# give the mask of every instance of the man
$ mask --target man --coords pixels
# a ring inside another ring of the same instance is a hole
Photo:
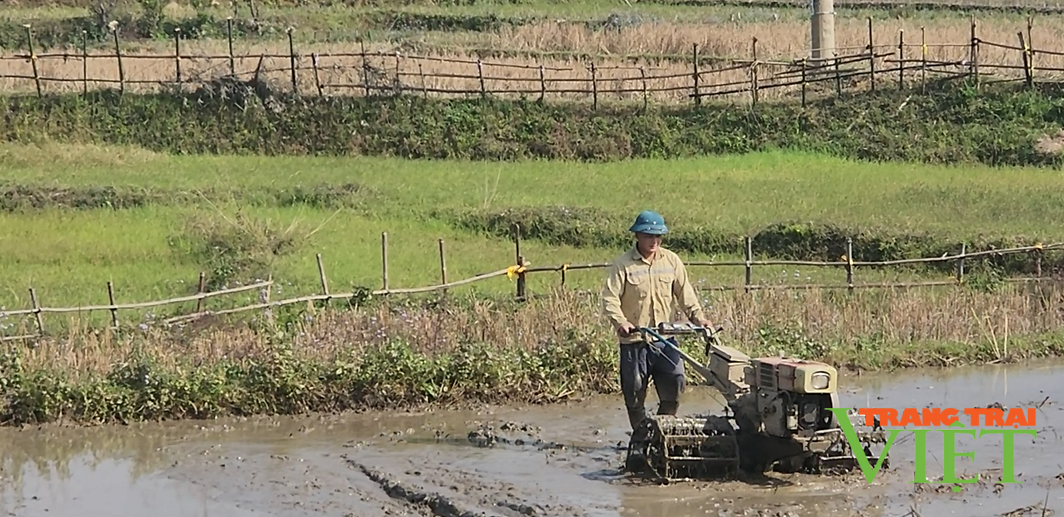
[[[640,213],[629,230],[635,234],[636,242],[631,249],[612,262],[602,294],[602,306],[606,317],[615,328],[620,342],[620,382],[632,430],[646,417],[644,406],[649,377],[653,379],[659,400],[658,414],[675,415],[679,406],[679,399],[685,388],[683,359],[670,347],[664,348],[665,357],[652,350],[637,331],[637,327],[654,327],[663,322],[673,321],[672,301],[678,301],[680,308],[692,323],[708,327],[713,325],[704,315],[696,293],[690,282],[685,266],[677,254],[661,247],[661,239],[668,231],[662,216],[655,212],[647,210]]]

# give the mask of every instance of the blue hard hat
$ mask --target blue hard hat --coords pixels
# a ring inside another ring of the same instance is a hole
[[[653,235],[663,235],[667,233],[668,229],[662,216],[654,211],[646,210],[638,214],[633,225],[628,230],[635,233],[643,233]]]

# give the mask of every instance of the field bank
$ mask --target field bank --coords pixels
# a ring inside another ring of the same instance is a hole
[[[521,224],[521,252],[534,267],[607,262],[631,244],[626,230],[634,214],[649,207],[663,212],[673,229],[665,244],[692,261],[742,260],[748,236],[756,258],[837,261],[852,238],[854,260],[888,260],[958,254],[963,243],[969,251],[1064,241],[1064,235],[1039,222],[1060,217],[1062,179],[1051,169],[870,163],[798,152],[771,152],[665,160],[639,159],[601,163],[528,160],[511,162],[323,156],[176,156],[128,147],[45,143],[0,146],[0,162],[8,173],[0,185],[0,242],[8,251],[0,260],[0,270],[11,286],[0,294],[0,306],[28,308],[28,287],[34,287],[42,303],[50,307],[108,303],[106,283],[111,280],[119,303],[193,294],[199,272],[207,273],[210,290],[274,277],[274,299],[321,291],[315,255],[320,253],[333,292],[382,287],[381,234],[387,231],[390,287],[419,287],[441,282],[438,239],[444,239],[448,280],[453,281],[504,268],[516,262],[511,225]],[[757,284],[842,283],[846,277],[844,268],[756,266],[751,281]],[[969,282],[1004,275],[1034,275],[1035,255],[1023,254],[966,263]],[[933,268],[859,268],[854,272],[859,283],[954,278],[952,261]],[[742,286],[744,270],[741,266],[725,268],[692,267],[697,282],[704,286]],[[566,287],[599,289],[603,269],[567,271]],[[530,274],[528,292],[541,293],[561,284],[561,273]],[[514,294],[514,283],[502,277],[470,286],[480,292]],[[652,189],[637,198],[629,194],[662,179],[685,190]],[[1046,251],[1041,264],[1045,275],[1053,273],[1060,252]]]

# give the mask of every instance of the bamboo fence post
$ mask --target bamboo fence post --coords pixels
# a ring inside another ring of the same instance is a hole
[[[362,58],[362,84],[366,89],[366,97],[369,97],[369,63],[366,62],[366,41],[360,37],[359,40],[360,53],[359,54]]]
[[[1029,51],[1029,59],[1028,57],[1030,72],[1033,78],[1035,68],[1033,59],[1036,52],[1034,48],[1032,31],[1033,25],[1033,20],[1031,16],[1027,16],[1027,43]]]
[[[112,281],[107,281],[107,288],[109,304],[113,307],[109,309],[111,316],[112,327],[116,329],[119,327],[117,316],[117,308],[114,307],[116,304],[113,285]]]
[[[88,61],[87,44],[87,30],[82,30],[82,69],[83,75],[82,79],[83,83],[83,94],[87,96],[88,92],[88,80],[87,65]]]
[[[230,74],[235,76],[235,57],[234,53],[232,29],[233,25],[233,17],[229,16],[227,19],[226,33],[227,37],[228,53],[228,58]]]
[[[693,47],[692,59],[693,69],[693,96],[695,105],[701,105],[701,98],[699,92],[699,80],[698,53],[698,44],[694,42]]]
[[[870,81],[871,91],[876,91],[875,68],[875,50],[873,34],[873,21],[871,16],[867,17],[868,35],[868,44],[867,48],[869,53]]]
[[[1035,252],[1035,275],[1038,277],[1042,277],[1042,267],[1043,257],[1044,251],[1043,251],[1041,243],[1037,243],[1038,248]]]
[[[421,86],[423,94],[423,98],[427,98],[427,86],[425,76],[423,70],[422,63],[418,61],[418,71],[420,79]]]
[[[926,32],[924,27],[921,27],[921,92],[926,93],[927,82],[926,77],[928,50],[926,42]]]
[[[957,257],[955,276],[955,281],[959,284],[963,283],[964,271],[964,259],[966,255],[966,244],[962,243],[960,248],[960,252]]]
[[[540,97],[539,99],[542,103],[545,99],[546,91],[545,76],[545,72],[544,67],[541,63],[538,68],[539,69],[540,89]]]
[[[383,290],[388,292],[389,288],[388,259],[387,251],[388,249],[388,236],[387,232],[382,232],[381,237],[381,246],[382,268],[382,276]]]
[[[752,262],[753,258],[752,247],[752,238],[748,236],[744,237],[745,251],[745,293],[750,293],[752,282]]]
[[[848,289],[848,291],[852,292],[854,288],[854,269],[853,246],[852,237],[847,237],[846,244],[846,278]]]
[[[328,303],[331,299],[329,288],[321,253],[316,253],[316,259],[320,282],[322,289],[322,294],[326,296],[325,302]]]
[[[486,98],[486,89],[484,76],[483,71],[483,66],[482,62],[479,57],[476,62],[481,98]]]
[[[904,29],[899,29],[899,41],[898,46],[899,56],[898,63],[899,61],[898,74],[898,86],[899,90],[904,90],[904,71],[906,63],[905,58],[904,33]]]
[[[120,93],[125,93],[125,75],[121,56],[118,32],[116,27],[112,29],[115,48],[117,65],[119,77],[119,83]]]
[[[271,305],[272,285],[273,277],[272,272],[270,272],[267,279],[270,284],[266,286],[262,302],[266,306],[262,309],[265,315],[268,323],[271,327],[275,326],[275,317]]]
[[[834,65],[836,92],[838,97],[841,97],[842,93],[840,64],[838,55],[837,51],[833,51],[834,61]]]
[[[314,52],[312,55],[312,65],[316,88],[319,96],[323,96],[323,87],[320,78],[319,74],[318,57],[318,53]]]
[[[977,23],[973,14],[971,18],[970,29],[970,54],[969,58],[970,64],[970,72],[975,82],[976,88],[978,89],[980,85],[979,62],[979,40],[977,34]]]
[[[396,95],[402,94],[403,86],[401,78],[402,77],[400,67],[400,53],[397,49],[394,54],[395,60],[395,75]]]
[[[447,284],[447,271],[445,253],[445,244],[444,239],[440,238],[438,241],[439,257],[439,261],[441,284]]]
[[[206,274],[202,270],[199,274],[198,283],[197,294],[201,295],[205,292],[206,286]],[[204,298],[198,298],[196,308],[196,313],[203,312]]]
[[[293,28],[289,26],[286,30],[289,46],[289,52],[291,76],[291,82],[294,94],[298,95],[299,91],[297,79],[297,73],[296,56],[294,44]]]
[[[641,76],[642,89],[643,101],[643,110],[648,110],[648,92],[646,71],[644,66],[640,66],[639,68]]]
[[[591,83],[592,90],[593,110],[597,110],[598,93],[597,86],[597,71],[596,66],[593,60],[590,65]]]
[[[38,337],[44,337],[45,332],[44,330],[40,304],[34,287],[30,287],[29,291],[30,293],[32,307],[38,331]]]
[[[175,46],[175,60],[176,82],[179,86],[182,82],[181,65],[181,57],[180,38],[181,28],[174,28]]]
[[[37,94],[40,99],[43,96],[40,76],[37,62],[38,60],[37,56],[34,50],[31,25],[26,23],[24,26],[26,30],[28,51],[35,83]]]
[[[515,258],[517,267],[516,296],[518,300],[523,300],[526,295],[526,279],[525,272],[521,269],[524,265],[524,259],[520,249],[520,224],[516,222],[513,226],[513,237],[515,249]]]
[[[750,70],[751,72],[751,107],[756,107],[759,95],[759,91],[758,68],[759,68],[757,46],[758,40],[755,36],[752,40],[752,61]]]
[[[1022,60],[1025,84],[1029,89],[1032,85],[1032,79],[1029,66],[1029,56],[1028,47],[1022,31],[1016,33],[1019,40],[1021,56]]]

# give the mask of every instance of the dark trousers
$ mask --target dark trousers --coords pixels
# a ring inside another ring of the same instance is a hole
[[[630,423],[633,429],[646,417],[645,402],[649,380],[653,380],[659,401],[658,415],[675,415],[679,406],[679,399],[685,388],[685,373],[683,361],[677,350],[667,346],[659,352],[646,343],[620,344],[620,377],[621,387]],[[674,345],[678,344],[674,338],[668,340]]]

